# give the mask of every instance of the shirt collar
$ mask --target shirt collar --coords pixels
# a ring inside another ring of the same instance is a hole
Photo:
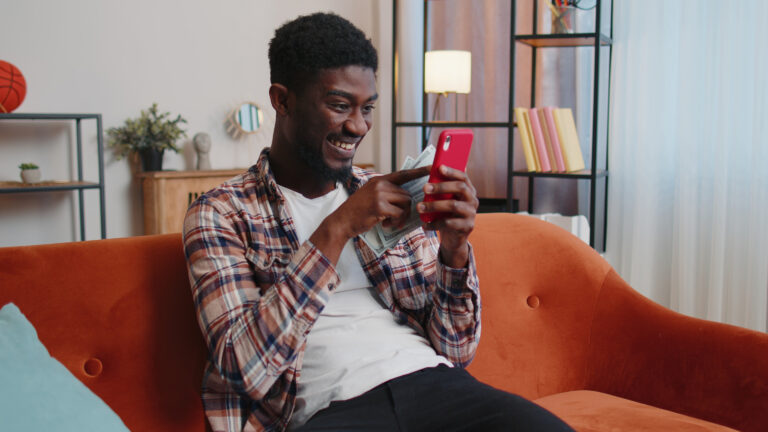
[[[260,180],[269,200],[272,201],[283,201],[282,194],[279,189],[269,163],[268,155],[271,147],[265,147],[262,151],[256,163],[249,170],[256,178]],[[362,186],[365,179],[358,173],[356,168],[352,168],[352,175],[350,179],[344,186],[347,191],[350,195]]]

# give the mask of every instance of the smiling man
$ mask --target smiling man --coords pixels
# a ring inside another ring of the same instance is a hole
[[[564,423],[537,405],[474,380],[463,368],[473,359],[480,335],[480,296],[473,255],[467,239],[473,227],[478,202],[474,188],[465,173],[443,167],[449,181],[425,187],[425,193],[449,193],[454,199],[420,204],[419,212],[449,212],[448,218],[412,232],[379,257],[358,237],[376,224],[400,224],[409,216],[411,196],[399,185],[428,174],[429,167],[378,176],[352,166],[352,159],[371,126],[376,100],[377,52],[362,32],[340,16],[318,13],[293,20],[277,30],[269,48],[271,78],[270,101],[277,114],[272,144],[248,171],[200,197],[189,209],[184,226],[184,242],[197,317],[211,354],[203,380],[203,405],[213,431],[270,430],[333,431],[570,430]]]

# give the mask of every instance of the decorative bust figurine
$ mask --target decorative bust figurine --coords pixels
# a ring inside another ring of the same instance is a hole
[[[197,155],[197,170],[210,170],[211,168],[209,156],[211,145],[211,140],[209,134],[201,132],[194,135],[193,142]]]

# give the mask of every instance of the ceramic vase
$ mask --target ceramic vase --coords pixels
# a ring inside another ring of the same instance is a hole
[[[39,168],[34,169],[27,169],[21,170],[21,177],[23,182],[29,184],[36,183],[40,182],[41,177],[41,173]]]
[[[143,171],[161,171],[163,159],[164,149],[147,148],[141,150],[140,153]]]

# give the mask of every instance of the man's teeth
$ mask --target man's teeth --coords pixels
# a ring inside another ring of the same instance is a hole
[[[339,141],[331,141],[331,144],[342,149],[347,150],[353,150],[355,146],[355,144],[341,142]]]

